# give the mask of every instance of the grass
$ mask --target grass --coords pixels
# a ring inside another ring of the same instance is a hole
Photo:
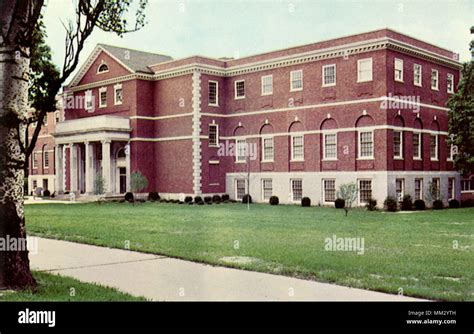
[[[129,244],[132,250],[148,252],[213,264],[330,282],[348,286],[392,293],[398,293],[402,288],[405,295],[441,300],[474,300],[473,257],[473,245],[474,209],[458,209],[404,213],[369,212],[362,209],[353,209],[346,218],[343,211],[331,208],[288,206],[272,206],[261,204],[252,204],[249,212],[244,204],[230,204],[195,206],[159,203],[147,203],[133,206],[127,203],[109,203],[101,205],[91,203],[71,205],[58,204],[26,205],[27,230],[34,235],[118,248],[123,248]],[[364,238],[365,252],[358,256],[356,252],[334,251],[325,251],[325,239],[334,236]]]
[[[36,291],[29,290],[17,291],[0,291],[0,301],[20,301],[24,302],[37,301],[144,301],[144,298],[136,297],[121,292],[115,289],[94,284],[84,283],[74,279],[46,273],[42,272],[32,272],[38,283]]]

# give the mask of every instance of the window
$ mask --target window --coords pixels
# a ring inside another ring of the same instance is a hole
[[[299,70],[295,71],[291,71],[290,74],[290,91],[299,91],[303,89],[303,72],[302,70]]]
[[[455,178],[449,178],[448,181],[448,200],[454,199],[455,197]]]
[[[403,82],[403,61],[404,60],[395,58],[394,65],[394,80],[399,82]]]
[[[45,168],[49,168],[49,152],[45,151],[44,153],[43,166]]]
[[[447,92],[450,93],[454,93],[454,75],[449,73],[447,75]]]
[[[415,200],[419,200],[423,199],[423,179],[419,178],[416,178],[414,181],[414,187],[415,191],[414,198]]]
[[[461,181],[461,192],[474,192],[474,179],[466,179]]]
[[[85,90],[85,108],[86,110],[90,110],[93,109],[93,101],[92,92],[91,90],[87,90],[86,92]]]
[[[333,202],[337,199],[336,198],[335,179],[324,179],[323,182],[323,191],[324,189],[323,196],[324,196],[323,201],[326,202]]]
[[[438,90],[439,81],[438,80],[438,76],[439,74],[437,70],[432,69],[431,74],[431,89],[434,90]]]
[[[235,99],[240,99],[245,98],[245,81],[243,80],[238,80],[240,81],[235,81],[234,85],[235,95]]]
[[[438,160],[438,136],[436,135],[430,135],[430,156],[431,160]]]
[[[209,106],[218,106],[218,82],[216,81],[209,81],[208,84],[208,102]]]
[[[363,132],[359,132],[359,158],[362,159],[366,158],[368,159],[372,159],[373,157],[373,132],[371,131],[365,131]]]
[[[269,200],[272,195],[273,190],[272,189],[272,179],[262,179],[262,199],[265,201]]]
[[[123,101],[123,96],[122,85],[120,84],[118,84],[114,86],[114,104],[117,105],[121,105]]]
[[[336,66],[337,65],[334,64],[330,65],[326,65],[322,67],[322,73],[323,71],[322,80],[323,78],[322,86],[324,87],[331,86],[335,86],[336,84]]]
[[[38,167],[38,162],[39,164],[38,157],[38,153],[36,152],[33,153],[32,163],[32,167],[33,169],[37,169]]]
[[[333,160],[337,159],[337,134],[333,133],[331,134],[324,134],[324,146],[323,158],[326,160]]]
[[[435,197],[434,199],[440,199],[440,179],[438,178],[433,178],[432,181],[433,195],[434,193]]]
[[[247,144],[245,139],[237,139],[236,142],[236,162],[244,162],[246,161],[247,153]]]
[[[393,134],[393,146],[394,158],[397,159],[402,159],[403,157],[403,135],[401,131],[394,131]]]
[[[368,202],[372,197],[372,181],[370,180],[359,180],[359,202],[360,204],[364,204]]]
[[[105,64],[101,64],[98,68],[98,69],[97,73],[101,73],[108,72],[109,70],[108,66]]]
[[[247,191],[246,190],[246,180],[244,179],[236,179],[236,198],[237,200],[241,200],[243,198]]]
[[[414,85],[417,86],[421,87],[422,85],[422,66],[418,64],[414,64]]]
[[[107,106],[107,88],[105,87],[103,87],[99,89],[99,107],[102,108]]]
[[[450,144],[448,144],[448,152],[449,152],[447,160],[452,161],[454,160],[454,157],[457,153],[457,146]]]
[[[219,140],[218,125],[216,124],[210,124],[209,127],[209,146],[212,147],[218,147],[219,145]]]
[[[291,197],[293,202],[301,201],[302,197],[302,180],[300,179],[295,179],[291,180]]]
[[[372,58],[368,58],[366,59],[362,59],[358,60],[358,65],[357,82],[363,82],[372,81]]]
[[[404,179],[396,179],[395,183],[396,187],[396,197],[399,202],[400,202],[403,200],[404,192]]]
[[[273,94],[273,77],[272,75],[268,75],[266,76],[262,76],[261,81],[261,95],[269,95]]]
[[[421,153],[422,144],[421,146],[422,140],[421,133],[417,132],[414,132],[413,135],[413,158],[416,159],[420,159],[422,158]]]
[[[292,145],[292,160],[295,161],[303,161],[304,159],[304,136],[302,135],[294,135],[291,137]]]
[[[263,158],[262,161],[273,161],[274,159],[274,141],[273,137],[263,137],[262,140],[262,146],[263,150],[262,155]]]
[[[32,185],[33,189],[37,188],[37,180],[33,180]]]

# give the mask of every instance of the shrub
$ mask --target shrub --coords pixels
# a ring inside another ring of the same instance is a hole
[[[408,195],[404,195],[401,204],[401,210],[406,211],[412,210],[413,208],[413,204],[411,196],[407,194]]]
[[[438,199],[433,202],[432,208],[435,210],[440,210],[444,208],[444,205],[442,201]]]
[[[365,207],[367,208],[367,210],[371,211],[375,211],[377,208],[377,202],[376,200],[371,198],[372,199],[369,199]]]
[[[197,205],[204,205],[204,202],[202,201],[198,202],[197,201]]]
[[[252,198],[250,194],[245,194],[242,199],[242,203],[246,204],[248,203],[252,203]]]
[[[189,203],[193,201],[193,200],[192,196],[186,196],[184,200],[185,203]]]
[[[474,199],[472,198],[471,198],[461,201],[461,207],[474,207]]]
[[[134,197],[133,193],[129,192],[127,192],[124,197],[124,199],[128,202],[134,202]]]
[[[340,198],[337,198],[335,201],[335,208],[339,209],[343,209],[345,206],[345,200]]]
[[[450,200],[448,204],[449,204],[449,208],[456,209],[460,207],[460,204],[458,200],[454,199]]]
[[[424,200],[418,199],[419,200],[415,200],[414,205],[415,210],[425,210],[426,206]]]
[[[311,205],[311,201],[309,197],[303,197],[301,201],[301,206],[304,207],[310,207]]]
[[[230,200],[230,196],[227,194],[223,194],[221,199],[223,200],[221,201],[229,201]]]
[[[212,203],[212,197],[210,196],[205,196],[204,198],[204,202],[209,204]]]
[[[161,198],[160,197],[158,193],[159,192],[150,192],[148,195],[148,200],[153,201],[157,201]]]
[[[43,193],[43,196],[48,197],[50,197],[51,194],[49,190],[45,190]]]
[[[220,195],[215,195],[212,197],[212,201],[217,203],[220,202],[222,201],[220,200],[222,200]]]
[[[271,196],[269,200],[270,205],[278,205],[279,203],[279,198],[276,196]]]
[[[203,202],[203,200],[201,196],[195,196],[194,198],[194,202],[198,204],[202,202]]]
[[[398,209],[398,204],[395,198],[391,196],[389,196],[385,199],[384,203],[384,207],[386,211],[391,212],[396,212]]]

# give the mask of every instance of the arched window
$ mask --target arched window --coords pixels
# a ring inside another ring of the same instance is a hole
[[[234,131],[234,136],[238,137],[242,137],[236,139],[235,147],[236,149],[236,162],[245,162],[247,159],[247,142],[244,136],[246,135],[246,131],[244,127],[242,126],[238,126]]]
[[[98,73],[102,73],[110,71],[109,70],[108,65],[104,63],[100,65],[99,65],[98,69]]]
[[[300,132],[304,131],[304,127],[302,123],[298,121],[294,121],[290,126],[289,131],[291,134],[290,142],[291,146],[291,161],[304,161],[304,134],[300,133]]]
[[[323,130],[322,136],[323,148],[323,160],[337,160],[337,130],[338,126],[336,121],[332,118],[328,118],[322,122],[320,129]]]
[[[356,123],[356,127],[362,129],[358,129],[358,159],[374,159],[374,133],[373,129],[367,128],[374,126],[375,122],[372,117],[368,116],[369,115],[364,115],[359,118]]]
[[[268,124],[264,124],[266,125],[263,125],[260,131],[261,138],[262,152],[262,162],[270,162],[274,160],[274,139],[273,135],[274,131],[272,125]]]

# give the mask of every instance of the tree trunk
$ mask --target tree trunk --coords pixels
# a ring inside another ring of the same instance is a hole
[[[5,243],[9,240],[15,240],[17,244],[26,246],[26,235],[24,211],[24,196],[23,198],[25,154],[22,148],[25,142],[25,126],[22,121],[26,118],[28,103],[28,83],[29,59],[23,56],[25,50],[20,50],[9,47],[0,47],[0,238],[7,249],[0,249],[0,288],[20,289],[37,285],[30,271],[27,249],[12,249],[11,243]]]

